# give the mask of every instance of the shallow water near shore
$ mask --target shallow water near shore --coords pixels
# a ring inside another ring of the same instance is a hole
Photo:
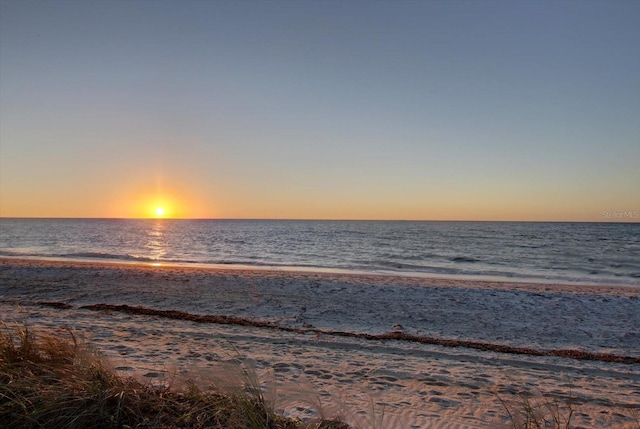
[[[26,256],[196,265],[279,268],[297,270],[359,272],[414,276],[424,275],[557,283],[622,284],[640,286],[640,223],[472,222],[339,221],[229,220],[136,220],[114,219],[8,219],[0,219],[0,256]]]

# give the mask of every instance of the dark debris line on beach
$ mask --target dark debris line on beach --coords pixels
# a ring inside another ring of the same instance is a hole
[[[418,336],[395,331],[379,334],[372,334],[325,330],[313,328],[298,328],[282,326],[269,321],[258,321],[240,317],[220,315],[199,315],[173,310],[161,310],[145,307],[137,306],[106,304],[82,305],[80,309],[96,311],[112,311],[137,315],[148,315],[200,323],[209,323],[267,328],[302,334],[316,334],[348,337],[369,340],[397,340],[436,345],[447,347],[463,347],[485,351],[490,351],[511,354],[519,354],[537,356],[555,356],[583,360],[610,362],[629,364],[640,364],[640,357],[627,356],[603,353],[592,353],[579,350],[564,349],[541,350],[522,347],[516,347],[484,342]],[[39,305],[60,309],[69,309],[74,307],[66,303],[50,302],[40,302]]]

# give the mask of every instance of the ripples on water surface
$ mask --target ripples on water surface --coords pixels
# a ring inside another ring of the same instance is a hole
[[[30,256],[160,262],[289,267],[316,269],[336,269],[406,274],[438,274],[462,276],[486,276],[516,279],[574,282],[616,283],[640,286],[640,223],[546,223],[512,222],[412,222],[390,221],[279,221],[257,220],[127,220],[105,219],[0,219],[0,256]]]

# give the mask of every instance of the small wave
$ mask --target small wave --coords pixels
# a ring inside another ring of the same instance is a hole
[[[372,265],[377,268],[382,269],[400,270],[423,271],[426,269],[428,270],[429,268],[422,265],[411,264],[394,261],[386,260],[379,260],[375,261],[372,261]]]
[[[60,255],[59,256],[67,258],[77,258],[102,259],[119,260],[128,261],[151,262],[156,261],[156,259],[141,256],[112,254],[108,253],[94,252],[82,252],[78,253],[72,253]]]
[[[388,252],[380,255],[381,259],[378,261],[429,261],[433,260],[442,259],[440,255],[429,253],[418,253],[414,254],[408,253],[403,254],[399,253],[394,253]]]
[[[418,274],[419,275],[428,275],[432,274],[437,275],[475,277],[501,277],[506,278],[521,277],[524,279],[531,276],[525,275],[520,276],[516,273],[508,271],[490,270],[480,270],[482,269],[471,270],[458,267],[427,265],[419,265],[403,263],[392,261],[373,261],[374,269],[397,272],[406,275]],[[364,268],[371,269],[371,265]]]
[[[113,254],[97,252],[84,252],[80,253],[72,253],[63,255],[59,255],[59,257],[74,259],[95,259],[110,260],[132,262],[142,262],[146,263],[151,262],[155,263],[157,262],[173,264],[197,264],[202,263],[195,260],[177,259],[161,259],[149,257],[132,255],[128,254],[124,255]]]
[[[221,260],[207,260],[202,263],[209,265],[226,265],[251,266],[262,267],[277,266],[281,266],[276,263],[269,263],[253,260],[235,260],[223,259]]]
[[[0,251],[0,256],[9,256],[13,257],[24,256],[38,256],[36,255],[32,255],[24,253],[11,251]]]
[[[236,258],[212,260],[200,259],[196,260],[165,258],[160,259],[128,254],[116,254],[104,252],[78,252],[63,254],[49,254],[30,252],[16,252],[12,250],[0,250],[0,256],[15,257],[42,258],[83,259],[140,263],[158,263],[169,264],[225,266],[231,267],[287,269],[317,271],[335,270],[349,272],[361,272],[384,273],[403,276],[446,276],[511,281],[588,284],[621,284],[639,286],[640,273],[634,269],[624,273],[618,273],[600,269],[596,272],[593,268],[569,272],[561,267],[540,267],[536,270],[508,269],[496,269],[496,264],[470,263],[470,261],[481,262],[475,258],[459,256],[454,258],[440,258],[444,261],[458,260],[463,261],[453,265],[449,262],[439,266],[438,262],[427,264],[406,263],[413,258],[350,261],[328,261],[324,264],[314,264],[309,261],[294,261],[280,262],[250,255],[245,258]]]
[[[353,267],[331,266],[324,266],[311,264],[299,263],[294,264],[290,263],[283,263],[266,261],[246,260],[208,260],[204,262],[195,262],[201,264],[208,265],[213,267],[218,266],[226,266],[246,268],[253,268],[262,269],[266,268],[300,270],[311,271],[344,270],[349,271]],[[186,261],[182,261],[178,263],[190,263]],[[178,262],[176,261],[166,261],[169,262]]]
[[[449,259],[453,262],[462,262],[471,263],[480,262],[480,259],[475,258],[471,257],[461,256],[457,256]]]

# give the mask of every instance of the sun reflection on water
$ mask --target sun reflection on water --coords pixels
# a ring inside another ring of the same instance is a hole
[[[161,220],[156,220],[153,224],[147,235],[148,239],[147,243],[145,247],[148,253],[148,257],[153,260],[160,260],[167,254],[168,248],[165,237],[166,224]],[[152,266],[161,266],[160,262],[154,262]]]

